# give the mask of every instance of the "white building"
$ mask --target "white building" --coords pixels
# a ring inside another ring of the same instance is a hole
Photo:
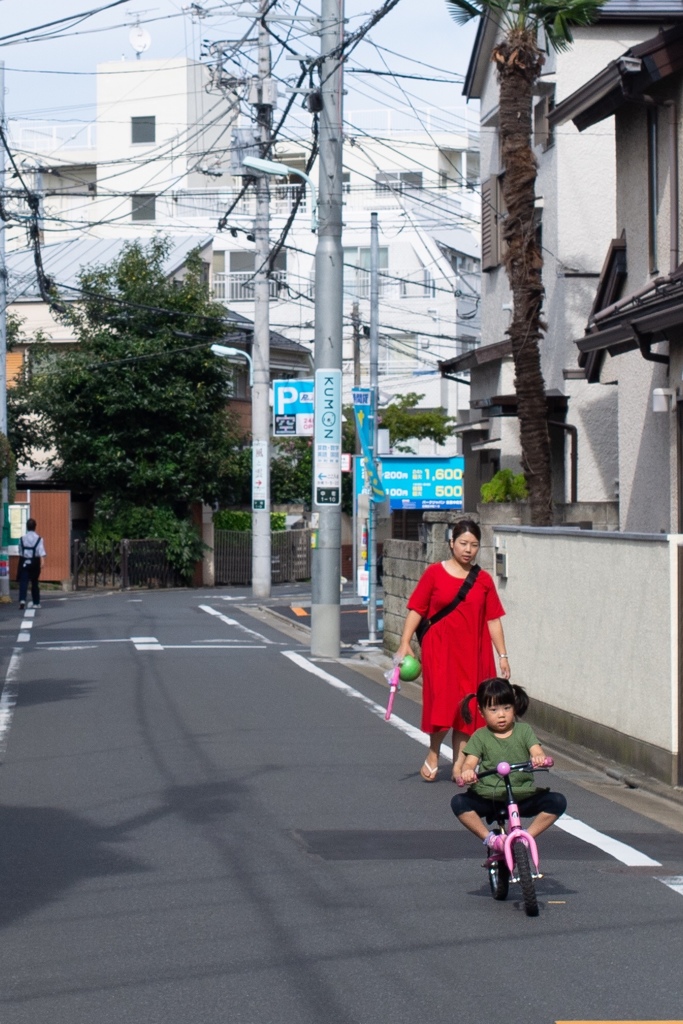
[[[655,33],[658,21],[682,16],[680,0],[607,0],[595,25],[574,30],[574,44],[564,53],[549,52],[538,86],[534,109],[534,149],[538,162],[537,205],[544,260],[543,279],[546,295],[543,312],[548,327],[540,349],[548,402],[555,501],[611,502],[619,497],[619,466],[616,440],[618,411],[617,390],[606,380],[588,385],[573,341],[582,333],[594,302],[605,254],[616,232],[615,134],[609,121],[581,133],[570,123],[553,128],[547,118],[553,108],[629,47]],[[476,500],[479,485],[500,468],[519,470],[520,456],[511,346],[506,334],[512,302],[505,271],[501,262],[501,225],[504,214],[499,183],[505,170],[501,163],[498,132],[498,87],[491,53],[500,33],[492,16],[481,19],[465,83],[465,96],[481,101],[482,224],[482,348],[448,363],[447,368],[453,375],[469,369],[472,383],[470,408],[462,408],[460,428],[466,460],[466,501]],[[572,494],[572,476],[577,479],[576,495]]]
[[[214,235],[210,274],[213,294],[235,312],[252,319],[255,258],[251,232],[256,202],[252,191],[241,197],[242,179],[231,174],[232,130],[245,123],[234,97],[214,91],[204,64],[184,59],[121,61],[97,66],[97,125],[10,125],[12,143],[35,191],[44,197],[41,226],[45,243],[82,235],[122,239],[143,238],[154,233]],[[437,364],[477,345],[479,337],[478,140],[465,124],[443,111],[418,111],[423,123],[385,111],[367,111],[349,115],[345,141],[345,280],[345,396],[348,401],[352,384],[368,382],[370,211],[378,212],[380,232],[380,400],[413,391],[423,395],[422,407],[443,407],[452,415],[468,403],[468,387],[441,377]],[[309,197],[305,195],[272,273],[270,319],[273,330],[312,350],[315,235],[311,234]],[[277,243],[299,189],[295,183],[273,179],[271,186],[271,238]],[[275,158],[297,168],[306,166],[311,126],[298,124],[276,145]],[[11,246],[24,247],[21,229],[12,230]],[[420,451],[432,455],[435,446],[426,442]],[[458,450],[455,436],[447,454]]]

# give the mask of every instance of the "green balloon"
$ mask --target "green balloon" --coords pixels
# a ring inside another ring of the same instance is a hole
[[[421,672],[421,664],[416,658],[411,655],[407,655],[401,660],[400,667],[399,676],[402,681],[408,682],[417,679]]]

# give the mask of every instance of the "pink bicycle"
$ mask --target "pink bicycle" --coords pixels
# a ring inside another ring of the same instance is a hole
[[[519,811],[510,781],[510,774],[515,771],[534,772],[547,770],[555,764],[552,758],[546,757],[543,767],[534,767],[531,761],[518,764],[499,763],[495,769],[477,773],[479,779],[498,774],[506,787],[506,806],[497,808],[486,819],[492,826],[492,831],[505,837],[503,849],[499,852],[492,852],[484,862],[493,898],[497,900],[505,900],[508,896],[510,882],[520,883],[525,910],[527,916],[537,916],[539,912],[534,880],[543,877],[539,870],[539,859],[536,841],[522,826]]]

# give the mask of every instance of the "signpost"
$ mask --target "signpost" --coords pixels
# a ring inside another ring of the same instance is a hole
[[[341,395],[342,373],[340,369],[316,370],[315,379],[315,388],[314,417],[315,423],[314,442],[313,479],[315,503],[319,505],[341,506],[341,444],[342,404]]]

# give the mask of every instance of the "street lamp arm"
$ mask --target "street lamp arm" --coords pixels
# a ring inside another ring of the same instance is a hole
[[[249,386],[253,389],[253,361],[251,355],[244,350],[212,343],[211,350],[216,356],[227,358],[233,356],[240,356],[246,358],[249,364]]]
[[[259,173],[280,177],[290,175],[294,175],[302,179],[309,187],[311,194],[311,232],[316,232],[318,224],[317,219],[317,195],[315,186],[310,176],[299,169],[290,166],[284,163],[250,156],[245,156],[242,162],[244,167]]]

